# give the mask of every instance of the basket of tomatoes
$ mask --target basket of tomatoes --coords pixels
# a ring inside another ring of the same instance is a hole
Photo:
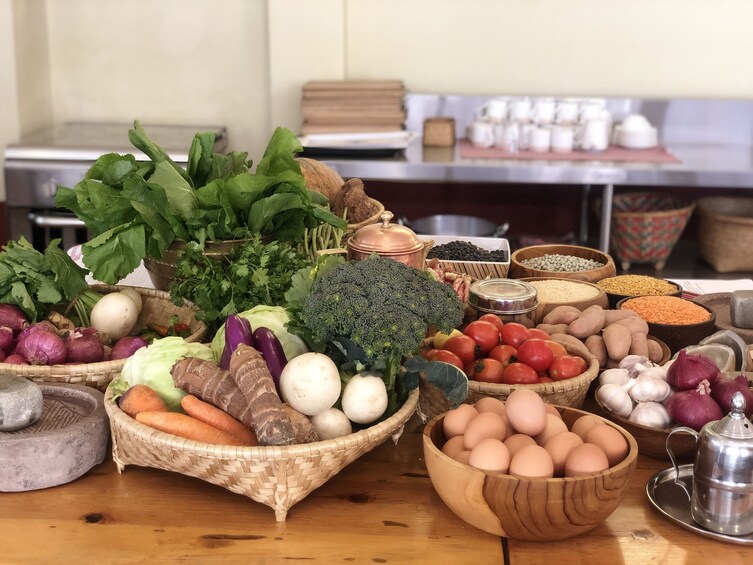
[[[599,362],[584,347],[578,348],[556,334],[551,335],[541,329],[531,328],[516,322],[504,322],[494,314],[485,314],[447,335],[439,333],[432,337],[424,354],[428,359],[450,363],[462,369],[469,378],[468,402],[474,402],[480,398],[489,396],[505,400],[514,389],[527,388],[537,393],[548,403],[578,408],[582,406],[591,382],[598,376]]]

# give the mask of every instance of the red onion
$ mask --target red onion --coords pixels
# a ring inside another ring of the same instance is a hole
[[[14,346],[14,333],[11,327],[4,326],[0,326],[0,351],[5,355],[9,354],[13,350]]]
[[[84,333],[78,329],[70,332],[64,340],[67,356],[66,362],[71,363],[90,363],[102,361],[104,354],[103,345],[96,335],[89,333]]]
[[[715,362],[710,358],[701,354],[689,354],[683,349],[681,349],[677,358],[671,365],[667,372],[667,382],[674,388],[680,391],[696,389],[701,382],[705,380],[710,384],[716,380],[719,370]]]
[[[745,401],[745,415],[750,419],[753,415],[753,392],[750,388],[750,383],[744,375],[739,375],[735,378],[721,377],[721,375],[712,386],[711,391],[711,396],[718,404],[724,413],[730,412],[730,402],[735,392],[739,391],[743,394]]]
[[[25,358],[18,354],[11,354],[5,358],[4,362],[10,364],[29,364],[27,360]]]
[[[11,304],[0,304],[0,326],[5,326],[9,327],[16,332],[21,330],[28,326],[28,321],[22,310],[18,306]]]
[[[41,329],[28,334],[17,344],[15,352],[25,358],[33,365],[51,365],[64,363],[66,359],[66,346],[63,340],[57,333],[45,329]]]
[[[1,350],[0,351],[0,362],[4,362],[4,361],[6,357],[5,353]]]
[[[111,360],[122,359],[129,357],[137,350],[148,345],[147,344],[146,340],[138,336],[125,336],[117,341],[113,346],[111,351],[110,358]]]
[[[708,422],[721,419],[723,415],[719,405],[710,397],[710,383],[704,379],[695,390],[685,390],[674,393],[666,402],[666,408],[671,418],[682,425],[690,427],[698,431]]]

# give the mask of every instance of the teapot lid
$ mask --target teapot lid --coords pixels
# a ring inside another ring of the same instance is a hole
[[[423,249],[424,245],[410,228],[397,224],[392,224],[393,213],[386,211],[380,215],[381,223],[370,224],[359,229],[349,239],[347,245],[356,251],[367,253],[375,252],[381,254],[410,253]]]
[[[745,399],[742,393],[738,391],[732,397],[730,404],[730,413],[722,419],[715,422],[712,426],[713,431],[721,436],[733,439],[748,440],[753,440],[753,425],[744,413],[746,405]]]

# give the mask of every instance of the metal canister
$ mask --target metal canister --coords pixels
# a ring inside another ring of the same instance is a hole
[[[471,284],[469,291],[468,304],[479,315],[486,313],[492,313],[496,315],[504,322],[518,322],[530,327],[534,326],[535,311],[538,305],[537,290],[534,286],[523,281],[503,278],[478,280]]]

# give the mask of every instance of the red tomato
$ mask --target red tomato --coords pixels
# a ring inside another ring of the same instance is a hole
[[[484,356],[493,348],[500,343],[500,332],[492,322],[480,320],[476,320],[471,322],[464,328],[463,333],[472,338],[478,347],[477,352],[478,356]]]
[[[464,370],[463,362],[461,360],[456,354],[450,351],[446,350],[438,350],[434,349],[427,353],[426,358],[430,361],[438,361],[448,363],[453,365],[457,367],[461,370]]]
[[[506,369],[501,363],[494,359],[488,358],[477,359],[472,365],[472,372],[468,373],[469,378],[480,382],[497,383],[503,383],[503,376]]]
[[[430,356],[441,350],[434,348],[426,350],[422,354],[422,356],[428,359],[430,358]]]
[[[565,347],[561,344],[550,339],[545,340],[545,344],[551,349],[553,353],[553,357],[557,357],[561,355],[566,355],[567,351]]]
[[[552,362],[548,371],[549,376],[555,381],[563,380],[577,376],[581,374],[587,369],[587,365],[584,359],[573,355],[566,354],[556,357]]]
[[[514,362],[505,367],[502,382],[506,384],[533,384],[538,383],[539,378],[535,370],[526,364],[518,362]]]
[[[509,322],[503,326],[501,333],[501,340],[503,344],[511,345],[516,348],[527,339],[530,337],[529,330],[527,327],[522,324],[515,322]]]
[[[497,328],[500,333],[504,325],[504,322],[496,315],[491,313],[487,313],[480,316],[478,320],[484,321],[488,321],[494,324]]]
[[[501,344],[492,349],[487,356],[496,360],[503,364],[506,367],[511,362],[516,360],[517,353],[517,349],[511,345]]]
[[[531,338],[522,343],[518,348],[518,352],[517,356],[519,361],[528,365],[536,371],[543,371],[549,368],[553,359],[553,351],[546,345],[545,340],[535,338]]]
[[[441,349],[450,351],[459,357],[463,365],[472,362],[476,357],[477,346],[475,341],[470,337],[466,335],[460,335],[449,338]]]
[[[551,378],[544,376],[540,377],[539,376],[538,383],[547,383],[554,382]]]
[[[551,336],[546,331],[536,328],[529,329],[530,338],[536,338],[544,340],[550,340]]]

